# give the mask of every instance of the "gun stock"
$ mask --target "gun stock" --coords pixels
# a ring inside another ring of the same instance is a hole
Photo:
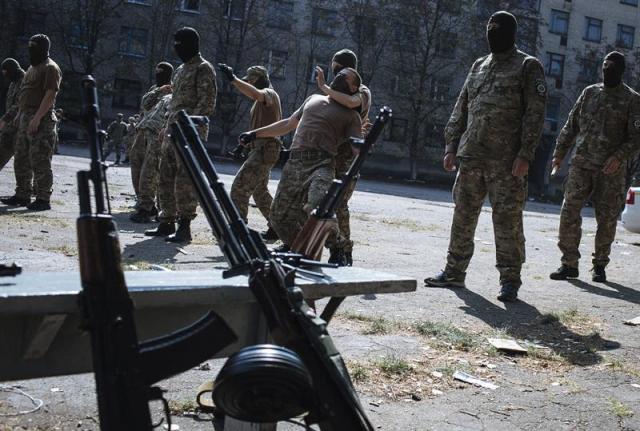
[[[150,400],[162,400],[165,407],[165,415],[170,429],[171,419],[161,389],[151,385],[170,376],[190,368],[213,356],[236,339],[235,334],[218,316],[211,312],[194,324],[175,333],[139,344],[134,319],[134,306],[128,291],[122,267],[117,228],[110,213],[106,169],[100,158],[100,122],[96,87],[93,78],[87,77],[83,80],[85,99],[85,115],[92,157],[90,169],[77,174],[80,211],[77,226],[80,272],[82,284],[80,303],[84,318],[84,325],[91,333],[92,358],[95,377],[101,431],[146,431],[154,428],[148,404]],[[93,185],[96,212],[92,214],[91,197],[91,185]]]

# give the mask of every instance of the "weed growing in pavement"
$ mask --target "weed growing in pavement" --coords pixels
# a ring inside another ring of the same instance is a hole
[[[350,375],[354,382],[359,383],[367,381],[369,377],[369,371],[365,365],[356,362],[352,362],[347,364],[350,371]]]
[[[620,418],[624,418],[633,416],[634,412],[626,405],[618,400],[614,398],[610,398],[609,401],[610,405],[609,406],[609,410],[615,415]]]
[[[369,322],[370,324],[368,328],[363,331],[363,334],[368,335],[384,335],[390,333],[392,328],[391,329],[392,324],[388,321],[382,317],[379,317]]]
[[[387,355],[375,361],[374,364],[380,371],[387,375],[403,376],[409,373],[412,369],[411,365],[404,359],[394,355]]]
[[[146,261],[136,260],[138,261],[129,261],[125,260],[123,263],[123,267],[125,271],[137,271],[150,270],[150,262]]]
[[[169,410],[172,415],[181,415],[188,412],[193,412],[198,411],[199,407],[195,401],[191,400],[169,400]]]
[[[479,336],[466,331],[447,323],[423,321],[414,324],[415,330],[421,335],[435,338],[440,342],[448,344],[457,349],[464,350],[469,350],[480,345]]]
[[[542,324],[550,324],[558,322],[569,327],[583,327],[588,326],[590,327],[594,325],[594,321],[592,317],[585,313],[583,313],[574,308],[569,310],[555,311],[541,315],[539,322]]]

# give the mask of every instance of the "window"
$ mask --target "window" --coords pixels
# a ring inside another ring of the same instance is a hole
[[[623,4],[634,6],[638,7],[638,0],[620,0],[620,3]]]
[[[451,83],[451,78],[437,78],[433,77],[431,81],[430,93],[430,97],[432,100],[439,101],[443,102],[449,99]]]
[[[435,51],[438,56],[445,58],[454,58],[456,53],[457,39],[456,34],[451,32],[442,31],[437,34],[436,38]]]
[[[584,39],[588,41],[597,42],[601,42],[602,32],[602,20],[597,19],[588,17],[586,17],[586,21],[585,34]]]
[[[144,57],[146,52],[147,44],[147,29],[142,29],[122,26],[121,30],[119,46],[119,54],[138,57]]]
[[[127,79],[115,79],[114,86],[114,93],[112,103],[112,108],[138,109],[141,97],[142,87],[141,82]]]
[[[244,19],[245,13],[245,0],[223,0],[223,16],[228,19],[235,20],[239,21]]]
[[[580,62],[580,66],[579,79],[589,83],[593,83],[597,81],[599,76],[599,70],[600,62],[596,60],[589,58],[583,58]]]
[[[176,9],[177,9],[184,12],[199,13],[200,9],[200,0],[178,0],[178,5],[177,3]]]
[[[70,46],[76,48],[87,49],[86,38],[86,30],[85,23],[79,20],[73,20],[70,25],[69,34],[69,38]]]
[[[20,16],[20,23],[19,27],[21,30],[20,35],[24,37],[30,37],[36,34],[42,33],[45,26],[46,19],[46,15],[44,12],[30,11],[22,10]]]
[[[546,124],[550,131],[555,132],[558,128],[558,123],[560,111],[560,98],[554,96],[550,96],[547,101],[547,104],[545,112],[545,120]]]
[[[269,54],[267,61],[267,68],[269,72],[270,78],[285,78],[286,70],[286,62],[288,55],[287,51],[271,50],[270,49]]]
[[[314,8],[312,14],[312,32],[315,34],[325,36],[333,36],[337,26],[337,19],[338,21],[337,12],[333,10],[319,8]]]
[[[406,138],[408,126],[408,120],[394,117],[392,117],[390,124],[385,130],[385,139],[389,141],[396,142],[405,142]]]
[[[293,1],[272,0],[269,3],[269,7],[267,13],[267,26],[284,30],[290,30],[293,22],[294,5]]]
[[[552,53],[547,52],[547,63],[546,72],[547,76],[553,77],[561,80],[563,76],[564,60],[565,56],[560,54]]]
[[[617,33],[616,46],[628,49],[632,49],[634,44],[635,28],[631,26],[624,25],[618,24]]]
[[[568,31],[569,17],[569,13],[557,10],[551,9],[551,19],[549,31],[556,34],[567,35]]]

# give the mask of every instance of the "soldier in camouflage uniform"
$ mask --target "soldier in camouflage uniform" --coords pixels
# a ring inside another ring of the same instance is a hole
[[[266,240],[274,240],[279,238],[269,223],[269,212],[273,199],[268,189],[268,184],[271,170],[279,159],[281,140],[274,138],[260,138],[249,144],[249,155],[235,176],[231,189],[231,198],[238,209],[243,219],[247,222],[249,201],[252,195],[258,208],[269,224],[269,229],[262,234]],[[280,99],[276,91],[271,87],[268,72],[263,66],[252,66],[247,69],[247,75],[241,79],[237,79],[232,68],[224,64],[219,64],[220,69],[228,80],[242,93],[254,101],[250,114],[250,126],[252,130],[267,126],[282,119]]]
[[[18,109],[18,98],[20,86],[25,73],[17,61],[11,58],[7,58],[2,63],[1,67],[4,78],[9,84],[6,96],[6,105],[5,113],[0,119],[0,171],[14,155],[14,151],[17,131],[17,126],[16,121]]]
[[[151,218],[157,215],[157,209],[155,205],[155,200],[157,189],[161,140],[158,135],[164,124],[169,99],[165,97],[171,94],[171,78],[173,71],[173,67],[170,63],[162,62],[155,67],[155,83],[142,98],[143,117],[141,121],[139,115],[133,116],[136,120],[136,133],[130,153],[130,161],[132,181],[136,196],[136,213],[132,214],[130,218],[133,222],[146,223],[150,222]],[[144,210],[140,207],[141,193],[145,194],[145,203]],[[156,108],[160,103],[160,109]]]
[[[335,171],[335,159],[339,145],[351,136],[361,136],[361,122],[357,112],[339,104],[327,96],[311,95],[291,117],[262,128],[241,134],[240,141],[247,144],[258,138],[281,136],[295,130],[289,158],[283,169],[281,178],[270,211],[271,222],[279,237],[283,242],[282,250],[287,250],[302,228],[312,210],[316,208],[324,197],[334,179]],[[337,75],[331,85],[332,89],[352,95],[356,93],[360,85],[360,77],[354,69],[346,68]]]
[[[348,203],[355,189],[357,180],[355,178],[349,185],[340,205],[336,209],[336,215],[338,223],[338,235],[329,237],[326,244],[330,251],[329,263],[351,266],[353,262],[352,254],[353,244],[351,240],[350,221],[350,216]],[[339,103],[358,112],[362,121],[363,129],[367,129],[370,125],[368,117],[372,101],[370,89],[362,84],[357,93],[353,95],[344,94],[333,90],[325,83],[323,68],[317,67],[316,72],[317,85],[321,91]],[[348,49],[342,49],[334,54],[331,65],[334,76],[346,67],[357,69],[357,55]],[[353,152],[349,141],[340,144],[336,158],[336,178],[339,178],[347,172],[353,160]]]
[[[581,237],[581,210],[586,200],[590,197],[594,207],[597,225],[593,258],[592,280],[598,282],[606,281],[605,267],[609,262],[609,255],[615,235],[618,216],[623,208],[625,193],[625,163],[640,147],[640,95],[622,82],[625,65],[624,55],[614,51],[606,56],[603,65],[604,82],[588,86],[582,93],[570,113],[567,122],[558,137],[552,161],[553,168],[557,170],[575,143],[576,147],[565,186],[564,199],[561,211],[558,246],[562,252],[561,267],[550,275],[551,279],[560,280],[578,277],[579,245]]]
[[[126,133],[123,141],[124,151],[125,156],[123,162],[126,164],[130,162],[130,150],[134,143],[137,131],[135,118],[133,116],[129,116],[126,128]]]
[[[178,57],[184,62],[173,74],[172,96],[168,109],[165,130],[175,119],[178,112],[184,109],[189,115],[210,116],[214,113],[217,92],[215,71],[210,63],[201,57],[199,47],[199,35],[195,29],[186,27],[176,31],[174,47]],[[168,236],[166,240],[172,242],[187,242],[191,240],[190,222],[196,216],[197,198],[191,180],[176,151],[169,135],[165,132],[161,152],[160,178],[158,190],[158,195],[161,211],[159,216],[160,224],[157,228],[144,232],[149,236]],[[208,134],[208,125],[199,125],[199,132],[201,139],[206,142]],[[179,228],[175,230],[176,220]]]
[[[108,144],[107,149],[103,155],[103,160],[106,160],[109,155],[115,150],[115,163],[117,166],[120,162],[121,151],[124,139],[127,132],[127,123],[123,122],[123,113],[117,113],[117,119],[110,124],[107,129],[107,134]]]
[[[50,210],[50,197],[52,193],[53,177],[51,162],[54,147],[55,119],[53,112],[56,96],[60,88],[62,74],[60,68],[49,56],[50,40],[46,35],[39,34],[31,37],[28,44],[30,65],[24,77],[20,88],[18,106],[18,128],[14,159],[14,169],[16,180],[16,188],[15,195],[1,201],[9,205],[24,206],[33,211]],[[32,191],[36,192],[36,200],[30,203]]]
[[[497,268],[500,274],[501,291],[497,298],[502,301],[515,301],[521,282],[521,267],[525,260],[525,240],[523,230],[523,210],[527,193],[527,173],[529,164],[533,159],[543,126],[546,91],[543,68],[538,60],[516,49],[515,40],[517,25],[515,16],[501,10],[490,17],[487,27],[487,37],[492,53],[475,61],[470,70],[445,131],[446,144],[444,166],[446,170],[454,171],[456,158],[461,162],[453,191],[455,207],[446,267],[439,275],[425,279],[426,286],[463,287],[468,265],[473,254],[475,229],[484,200],[488,194],[493,211],[492,216],[495,236]]]

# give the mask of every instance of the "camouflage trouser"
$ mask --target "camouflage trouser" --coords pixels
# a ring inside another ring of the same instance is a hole
[[[474,236],[479,216],[485,199],[488,194],[492,209],[492,217],[496,250],[496,267],[500,274],[500,283],[508,282],[521,283],[520,275],[521,267],[525,260],[525,240],[523,230],[523,210],[527,194],[527,177],[516,178],[511,173],[512,164],[505,161],[483,160],[481,161],[462,161],[453,190],[453,198],[455,205],[453,221],[445,271],[451,275],[464,277],[474,250]]]
[[[173,222],[177,219],[192,219],[196,217],[197,200],[197,196],[191,180],[187,171],[180,159],[169,136],[165,136],[162,143],[160,169],[158,189],[158,198],[160,206],[160,211],[159,218],[160,222]],[[208,134],[208,126],[200,126],[199,131],[201,139],[205,141]]]
[[[51,163],[54,148],[55,134],[54,129],[55,123],[50,116],[45,116],[41,121],[35,134],[29,134],[27,130],[33,114],[25,114],[20,116],[14,156],[14,168],[16,180],[16,190],[15,195],[21,198],[30,198],[33,190],[37,199],[49,201],[52,192],[53,178]]]
[[[352,252],[353,246],[353,241],[351,241],[349,202],[355,190],[358,178],[354,178],[349,184],[341,203],[336,209],[336,214],[338,225],[338,234],[329,236],[325,245],[330,248],[339,248],[346,252]],[[341,145],[338,150],[338,154],[336,157],[336,178],[339,178],[347,172],[353,160],[353,155],[352,148],[350,143],[346,143]]]
[[[155,205],[156,195],[158,191],[159,175],[160,171],[161,145],[156,131],[152,131],[148,129],[144,129],[141,133],[142,137],[134,146],[140,145],[144,150],[142,165],[140,169],[139,180],[138,208],[150,211]],[[134,152],[131,152],[132,157],[131,162],[133,165],[133,156]]]
[[[5,126],[6,130],[0,131],[0,169],[1,171],[4,167],[14,155],[16,137],[17,135],[15,130],[7,130],[9,126]]]
[[[334,177],[335,167],[334,159],[326,153],[318,151],[307,151],[293,150],[283,169],[280,181],[270,211],[270,218],[273,228],[286,245],[291,245],[305,223],[309,214],[321,201],[330,187]]]
[[[259,139],[253,143],[247,159],[238,171],[231,187],[231,198],[238,209],[242,218],[247,222],[249,200],[252,195],[255,202],[262,215],[269,221],[269,212],[273,199],[268,190],[268,185],[271,169],[279,159],[280,147],[280,141],[275,139]]]
[[[106,160],[115,149],[115,153],[116,161],[120,160],[122,145],[123,144],[122,140],[109,140],[107,143],[107,148],[103,155],[103,160]]]
[[[131,176],[135,194],[138,199],[139,196],[139,186],[140,174],[144,160],[146,149],[146,142],[144,138],[144,130],[138,130],[136,133],[132,147],[129,153]]]
[[[588,169],[575,165],[571,165],[565,186],[564,199],[561,211],[558,246],[562,253],[562,263],[568,266],[577,268],[580,256],[579,247],[582,232],[581,228],[582,220],[580,213],[586,201],[590,196],[594,207],[597,224],[597,229],[595,239],[595,252],[593,256],[593,265],[606,266],[609,262],[609,255],[616,231],[617,220],[623,207],[625,195],[625,173],[623,168],[611,175],[605,175],[598,169]]]

